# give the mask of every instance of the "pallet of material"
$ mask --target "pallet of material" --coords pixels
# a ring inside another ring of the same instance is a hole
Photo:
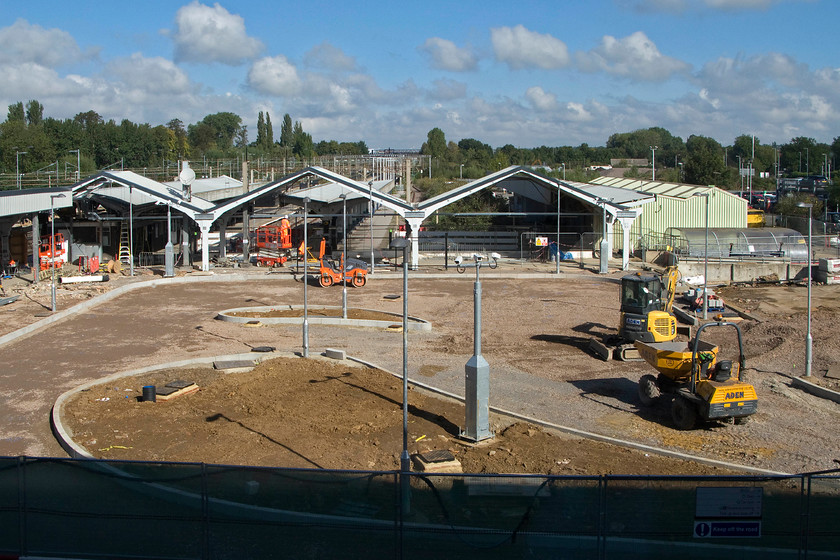
[[[198,391],[199,386],[193,382],[179,380],[168,383],[162,387],[156,388],[156,400],[166,401]]]
[[[828,272],[824,270],[818,270],[816,276],[816,281],[827,284],[840,284],[840,272]]]
[[[819,264],[818,271],[826,272],[830,275],[836,275],[840,274],[840,259],[836,258],[831,259],[819,258]]]

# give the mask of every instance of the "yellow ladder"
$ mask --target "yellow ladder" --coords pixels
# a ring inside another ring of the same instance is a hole
[[[132,258],[131,252],[129,231],[121,223],[120,242],[118,254],[118,261],[130,266]]]

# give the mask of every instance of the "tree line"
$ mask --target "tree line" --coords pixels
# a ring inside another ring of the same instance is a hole
[[[221,112],[205,116],[200,122],[186,125],[177,117],[164,125],[137,124],[127,119],[106,121],[95,111],[80,113],[69,119],[45,117],[43,104],[35,100],[10,104],[5,122],[0,123],[0,173],[29,173],[58,164],[75,170],[77,161],[81,161],[81,174],[117,166],[123,168],[163,167],[183,159],[296,158],[304,160],[327,155],[365,155],[370,152],[364,142],[314,141],[299,122],[284,114],[277,139],[269,112],[258,112],[256,139],[251,141],[241,117],[231,112]],[[763,145],[759,139],[748,135],[738,136],[731,145],[725,146],[710,137],[691,135],[684,141],[660,126],[640,130],[612,134],[603,146],[571,146],[520,148],[509,144],[496,148],[471,137],[449,142],[440,128],[430,130],[420,152],[428,157],[424,165],[415,170],[419,177],[435,177],[474,179],[510,165],[523,165],[572,180],[585,181],[598,173],[588,168],[618,161],[629,177],[650,178],[651,167],[637,165],[634,160],[655,160],[656,178],[665,181],[715,185],[737,190],[744,179],[740,169],[752,168],[755,172],[752,187],[759,190],[773,190],[776,176],[799,176],[824,173],[828,163],[833,170],[835,156],[840,150],[840,136],[830,144],[816,142],[813,138],[797,137],[784,144]]]
[[[183,160],[196,160],[204,158],[211,160],[232,159],[246,155],[250,158],[288,158],[309,159],[319,155],[365,155],[369,150],[363,141],[353,142],[323,141],[315,143],[298,120],[294,122],[288,113],[284,115],[281,125],[279,139],[275,139],[269,112],[258,114],[256,139],[252,142],[240,116],[230,112],[223,112],[207,115],[197,123],[186,125],[179,119],[172,119],[165,125],[138,124],[126,119],[119,122],[104,119],[94,111],[79,113],[69,120],[45,117],[43,105],[35,99],[25,103],[19,102],[9,106],[6,120],[0,123],[0,174],[29,173],[54,166],[69,166],[73,172],[77,164],[81,164],[81,174],[108,168],[128,168],[161,167]]]
[[[531,166],[557,176],[566,175],[567,179],[584,181],[601,173],[589,167],[609,165],[613,160],[626,169],[625,176],[651,179],[650,164],[655,162],[657,180],[716,186],[737,191],[749,169],[753,170],[752,187],[759,190],[774,190],[776,176],[794,177],[826,174],[829,166],[833,173],[835,154],[840,153],[840,137],[835,138],[832,144],[819,143],[812,138],[798,137],[785,144],[762,145],[759,138],[748,135],[737,136],[732,145],[725,146],[712,138],[692,134],[685,142],[661,127],[611,134],[604,147],[594,147],[584,143],[578,146],[519,148],[509,144],[496,149],[473,138],[447,143],[443,130],[436,128],[430,130],[420,152],[431,157],[431,176],[476,178],[510,165]],[[634,160],[647,160],[648,166],[634,165]]]

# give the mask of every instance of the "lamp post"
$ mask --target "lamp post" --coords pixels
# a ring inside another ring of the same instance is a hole
[[[373,274],[375,270],[374,252],[373,237],[373,217],[374,209],[372,195],[372,190],[373,180],[368,181],[369,191],[369,227],[370,249],[370,260],[371,274]]]
[[[342,193],[340,196],[343,204],[342,225],[342,279],[342,315],[343,319],[347,319],[347,289],[346,272],[347,268],[346,251],[346,230],[346,193]]]
[[[402,296],[403,302],[402,333],[403,337],[402,344],[403,348],[402,365],[403,399],[402,405],[403,413],[403,445],[400,460],[401,482],[401,508],[404,513],[408,513],[410,505],[409,486],[410,458],[407,447],[408,439],[408,399],[407,366],[408,357],[407,348],[407,285],[408,250],[410,246],[410,239],[403,237],[394,237],[389,245],[393,249],[403,249],[403,292]]]
[[[801,202],[796,205],[803,208],[808,208],[808,257],[807,264],[808,272],[807,295],[807,323],[806,340],[805,357],[806,361],[805,368],[805,377],[811,377],[812,355],[811,313],[811,295],[812,275],[811,271],[812,265],[812,214],[813,204]]]
[[[489,364],[481,354],[481,287],[479,271],[481,265],[482,255],[474,254],[476,277],[474,285],[474,353],[465,366],[465,380],[466,384],[465,399],[466,426],[461,435],[465,438],[476,442],[493,437],[493,433],[489,430]],[[492,266],[492,262],[487,264]]]
[[[652,152],[652,180],[655,181],[655,152],[658,148],[658,146],[650,146],[650,148]]]
[[[130,211],[129,228],[129,247],[130,269],[130,276],[134,277],[134,273],[133,232],[133,199],[132,188],[133,187],[129,186],[129,207]]]
[[[304,294],[304,316],[302,329],[303,341],[303,358],[309,358],[309,336],[308,313],[308,257],[307,253],[308,249],[308,229],[307,225],[309,197],[304,198],[304,219],[303,223],[304,235],[304,263],[303,272]]]
[[[558,184],[557,195],[557,230],[556,249],[557,249],[555,258],[556,262],[556,268],[555,272],[559,275],[560,271],[560,254],[559,250],[560,228],[561,209],[560,202],[560,187]]]
[[[174,249],[171,236],[171,203],[167,201],[167,243],[165,247],[165,272],[164,276],[168,278],[174,277]],[[222,240],[222,245],[225,243]]]
[[[75,176],[76,174],[76,182],[80,181],[80,149],[76,149],[74,150],[70,150],[67,152],[72,153],[76,153],[77,157],[77,166]]]
[[[703,299],[703,320],[708,319],[708,237],[709,215],[709,192],[697,193],[694,196],[705,198],[706,208],[705,216],[704,255],[704,276]]]
[[[19,156],[29,153],[24,151],[25,152],[16,151],[16,185],[19,190],[22,188],[22,183],[20,178],[19,165]]]
[[[563,177],[564,182],[566,179],[566,164],[564,163],[562,163]]]
[[[463,170],[464,164],[460,164],[459,177],[461,179],[463,179]]]
[[[51,243],[50,255],[51,259],[51,310],[54,314],[56,311],[56,289],[55,266],[56,261],[55,256],[55,230],[54,225],[55,221],[54,214],[54,200],[58,198],[65,198],[66,194],[63,193],[50,196],[51,238],[50,244]],[[36,266],[33,261],[33,267]]]

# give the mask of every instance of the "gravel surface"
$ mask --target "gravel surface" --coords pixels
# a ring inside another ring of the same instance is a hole
[[[490,405],[574,429],[751,467],[783,472],[803,472],[834,468],[840,456],[836,433],[840,420],[840,405],[794,388],[791,380],[804,372],[804,343],[807,320],[805,286],[738,287],[721,290],[722,296],[749,310],[760,320],[742,320],[749,379],[759,394],[759,412],[743,425],[712,423],[687,433],[672,428],[668,406],[644,408],[637,398],[637,379],[653,370],[643,362],[602,362],[587,352],[588,338],[617,332],[619,271],[605,276],[577,270],[561,273],[560,277],[506,278],[504,266],[482,274],[482,354],[491,366]],[[303,303],[303,286],[288,274],[226,275],[221,272],[209,277],[190,274],[190,282],[137,289],[0,347],[0,358],[5,366],[0,376],[0,455],[63,455],[49,431],[48,412],[58,395],[80,384],[120,371],[192,357],[248,352],[251,347],[269,345],[285,351],[301,351],[302,339],[300,326],[247,327],[213,319],[220,310],[240,307]],[[408,314],[432,321],[433,331],[409,335],[409,378],[461,395],[464,391],[464,366],[473,351],[473,276],[448,273],[444,279],[416,273],[409,279]],[[312,353],[335,347],[394,372],[402,371],[402,336],[399,332],[312,325],[309,334]],[[812,380],[828,383],[837,359],[834,331],[840,303],[835,286],[815,286],[812,322],[814,352]],[[402,293],[401,275],[376,273],[365,288],[349,290],[349,306],[400,313],[402,300],[383,296]],[[0,334],[35,321],[50,293],[42,289],[0,309],[5,319]],[[88,300],[103,286],[59,289],[59,309]],[[311,305],[341,305],[341,287],[325,289],[310,285],[308,292]],[[734,336],[712,333],[712,339],[730,353],[737,346]],[[134,280],[119,279],[107,286],[112,289]]]

